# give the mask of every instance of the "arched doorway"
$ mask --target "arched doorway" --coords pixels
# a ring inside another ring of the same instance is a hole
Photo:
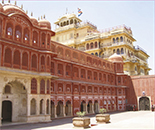
[[[4,105],[2,101],[2,108],[3,107],[7,106],[11,106],[12,107],[7,107],[5,111],[5,109],[3,110],[4,112],[0,111],[4,114],[3,117],[5,122],[5,120],[11,120],[9,121],[16,122],[23,122],[27,121],[27,91],[25,85],[19,81],[15,80],[13,81],[11,81],[6,84],[3,89],[3,95],[5,96],[2,96],[2,100],[3,102],[4,100]],[[6,114],[8,115],[5,115],[5,113],[7,111],[11,111]],[[6,97],[7,95],[7,99],[6,101]],[[10,102],[11,100],[11,104]],[[11,118],[10,116],[11,114]],[[9,115],[9,119],[8,118]],[[18,104],[20,105],[17,105]],[[13,109],[14,108],[16,109]]]
[[[141,97],[139,100],[139,110],[150,110],[150,102],[149,98],[145,97]]]
[[[84,100],[81,102],[80,108],[81,112],[82,112],[86,111],[86,104]]]
[[[87,111],[88,113],[92,113],[92,101],[89,101],[87,107]]]
[[[2,121],[5,122],[11,122],[12,120],[12,102],[10,101],[3,101],[2,104]]]
[[[57,116],[60,116],[58,117],[63,116],[63,102],[61,101],[59,101],[57,107]]]
[[[98,102],[99,101],[95,100],[94,105],[94,112],[97,113],[98,113]]]
[[[54,118],[55,116],[54,107],[55,109],[54,103],[55,102],[51,101],[51,118]]]
[[[65,112],[66,116],[70,116],[71,114],[71,103],[72,102],[68,101],[67,100],[65,108]]]

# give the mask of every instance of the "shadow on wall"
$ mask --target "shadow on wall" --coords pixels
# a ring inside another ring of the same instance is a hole
[[[126,90],[126,100],[127,98],[126,104],[127,102],[126,109],[127,111],[131,111],[135,109],[136,111],[138,107],[136,106],[138,105],[137,100],[136,92],[135,91],[132,80],[130,76],[128,76],[128,88]]]

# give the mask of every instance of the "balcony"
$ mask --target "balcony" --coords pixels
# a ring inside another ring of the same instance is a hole
[[[87,41],[100,38],[100,34],[98,33],[94,33],[86,36],[84,41]]]
[[[128,43],[123,42],[119,42],[117,43],[113,43],[112,46],[116,46],[125,45],[125,44],[133,48],[133,45]]]
[[[75,24],[71,24],[69,25],[68,25],[61,27],[55,29],[55,32],[58,32],[67,30],[72,28],[76,28],[77,25]]]

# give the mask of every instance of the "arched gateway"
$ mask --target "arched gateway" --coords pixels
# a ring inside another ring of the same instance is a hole
[[[1,110],[2,116],[2,121],[5,122],[11,122],[26,121],[27,107],[27,91],[24,85],[20,82],[16,80],[9,82],[4,86],[2,92],[3,90],[2,101],[2,112]],[[16,109],[13,109],[14,108]]]
[[[5,122],[11,122],[12,120],[12,102],[10,101],[3,101],[2,104],[2,121]]]
[[[148,97],[141,97],[139,100],[139,110],[150,110],[150,101]]]

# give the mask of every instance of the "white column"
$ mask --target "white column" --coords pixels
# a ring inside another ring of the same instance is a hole
[[[94,113],[94,104],[92,102],[92,113]]]
[[[46,99],[44,99],[43,106],[43,114],[45,115],[46,114],[46,110],[47,104]]]
[[[70,112],[72,117],[73,115],[72,109],[73,109],[71,104],[71,109]]]
[[[106,104],[106,110],[109,111],[108,106],[108,104]],[[108,102],[107,101],[107,103],[108,103]]]
[[[30,116],[30,111],[31,105],[30,103],[31,101],[28,93],[27,96],[27,116]],[[1,109],[1,108],[0,107],[0,109]]]
[[[43,79],[45,80],[45,94],[47,94],[47,79]]]
[[[57,118],[57,112],[56,114],[57,108],[57,104],[56,106],[55,104],[54,109],[55,118]]]
[[[63,105],[63,116],[66,117],[65,110],[66,105]]]
[[[49,99],[48,110],[48,114],[52,113],[51,112],[50,106],[51,108],[50,101],[50,97]]]
[[[36,115],[40,115],[40,100],[39,99],[40,98],[36,99]]]
[[[100,110],[100,106],[98,102],[97,106],[98,108],[97,107],[97,112],[98,114]]]
[[[87,108],[87,104],[85,104],[85,109],[87,115],[88,113]]]

